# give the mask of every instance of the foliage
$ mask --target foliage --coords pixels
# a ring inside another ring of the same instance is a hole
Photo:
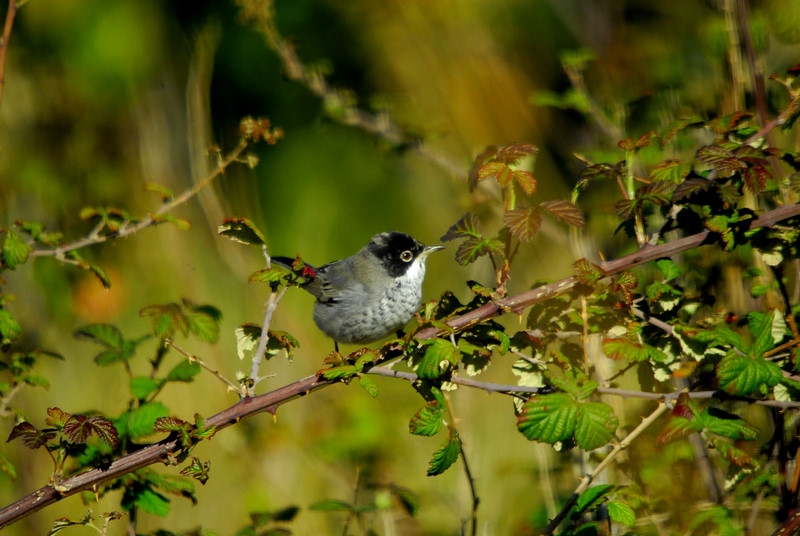
[[[594,57],[580,50],[561,57],[571,90],[537,96],[536,103],[580,111],[614,139],[615,149],[595,161],[585,156],[570,199],[533,200],[542,190],[533,169],[539,148],[527,142],[488,146],[477,155],[464,183],[472,207],[440,239],[458,243],[454,261],[462,266],[489,261],[492,282],[467,281],[471,295],[465,304],[450,290],[423,304],[409,330],[375,348],[328,355],[316,375],[255,397],[265,361],[280,354],[292,357],[301,339],[271,326],[272,316],[288,289],[303,285],[313,269],[299,257],[287,268],[271,265],[266,234],[248,217],[226,217],[217,229],[218,235],[262,253],[266,264],[247,279],[268,295],[263,322],[240,324],[235,330],[235,351],[241,361],[250,356],[250,371],[237,371],[233,382],[175,341],[214,344],[222,340],[220,308],[187,300],[142,306],[138,315],[150,325],[146,334],[131,335],[132,327],[93,322],[74,331],[76,339],[95,344],[94,365],[121,368],[128,379],[125,409],[117,413],[53,407],[30,419],[14,404],[16,395],[30,387],[50,387],[51,381],[34,371],[43,358],[65,359],[59,353],[34,347],[9,305],[14,298],[0,278],[0,416],[15,420],[7,440],[47,453],[54,467],[47,488],[59,493],[51,502],[81,490],[88,504],[115,491],[133,526],[141,514],[168,516],[173,496],[197,502],[195,482],[213,483],[211,462],[193,455],[196,446],[257,411],[275,413],[281,404],[330,385],[356,383],[378,404],[383,404],[376,376],[406,380],[423,402],[409,417],[408,430],[418,444],[440,434],[444,439],[429,457],[427,476],[438,476],[460,467],[472,501],[470,516],[461,522],[477,533],[480,478],[473,476],[465,429],[480,425],[455,417],[457,391],[472,387],[509,397],[508,415],[523,438],[575,454],[586,465],[579,486],[540,530],[545,534],[596,534],[636,528],[661,533],[663,517],[675,532],[734,534],[765,522],[791,528],[799,494],[788,470],[798,451],[794,423],[800,403],[800,332],[797,327],[800,156],[776,131],[779,127],[793,136],[800,103],[796,66],[774,80],[783,92],[773,97],[781,105],[773,122],[749,110],[727,111],[710,120],[690,112],[659,129],[632,136],[590,97],[582,75]],[[226,153],[215,147],[216,168],[211,174],[179,195],[156,183],[144,187],[162,203],[143,216],[115,206],[86,206],[74,217],[92,225],[84,236],[66,241],[67,232],[48,230],[44,222],[17,220],[1,230],[0,273],[26,270],[37,256],[91,272],[107,289],[113,282],[106,271],[83,251],[166,222],[185,232],[190,222],[171,214],[236,162],[255,167],[259,158],[246,152],[261,142],[274,146],[284,133],[263,118],[240,121],[238,146]],[[579,206],[607,182],[616,190],[616,233],[630,253],[612,261],[583,258],[574,261],[572,277],[511,296],[510,280],[527,273],[522,254],[541,239],[546,216],[575,238],[588,224]],[[349,501],[333,498],[311,504],[307,509],[344,519],[344,535],[354,525],[364,534],[377,534],[382,516],[417,516],[421,505],[416,493],[400,485],[358,481]],[[322,75],[299,62],[292,47],[279,36],[269,7],[242,2],[242,18],[263,33],[286,65],[288,78],[302,82],[324,100],[325,112],[334,119],[376,133],[374,116],[359,113],[343,92],[331,89]],[[162,395],[170,384],[192,384],[204,370],[238,395],[241,402],[211,417],[176,418]],[[301,508],[295,505],[252,513],[250,522],[235,534],[287,534]],[[678,513],[680,495],[701,486],[695,470],[686,482],[673,482],[673,471],[695,463],[712,482],[706,495]],[[748,301],[732,310],[719,275],[729,265],[743,267],[735,283],[749,289]],[[123,513],[103,514],[104,526],[97,528],[91,511],[79,520],[58,519],[51,534],[73,526],[90,526],[102,533]],[[380,134],[399,148],[410,140],[388,128]],[[625,449],[647,460],[628,467],[618,463]],[[489,371],[498,377],[516,377],[515,385],[482,380]],[[184,465],[178,474],[154,470],[150,464]],[[19,472],[4,455],[0,466],[11,479]],[[646,400],[639,407],[614,405],[614,398]],[[494,318],[512,313],[520,316],[520,327]],[[126,461],[132,465],[111,478],[103,475]],[[611,473],[604,484],[594,482],[605,469]],[[91,485],[70,487],[83,476]],[[724,494],[715,479],[725,473]]]

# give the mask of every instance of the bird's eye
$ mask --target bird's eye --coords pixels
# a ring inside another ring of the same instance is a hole
[[[413,259],[413,255],[411,251],[409,250],[405,250],[407,251],[403,251],[400,255],[400,259],[405,262],[409,262]]]

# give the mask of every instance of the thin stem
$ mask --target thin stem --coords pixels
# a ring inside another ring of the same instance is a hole
[[[249,144],[248,140],[243,138],[235,149],[223,160],[219,162],[216,169],[207,176],[168,202],[161,205],[153,214],[149,214],[138,222],[120,227],[119,231],[109,234],[99,234],[97,227],[81,239],[71,243],[52,248],[35,249],[29,254],[34,257],[41,256],[54,256],[62,262],[70,262],[65,257],[66,253],[92,245],[102,243],[112,239],[128,236],[157,223],[156,218],[167,213],[187,201],[208,185],[219,176],[224,173],[228,166],[237,161],[239,157]]]
[[[245,396],[246,394],[243,389],[243,388],[235,384],[220,374],[217,370],[213,369],[201,359],[195,355],[190,353],[181,347],[177,345],[170,339],[165,339],[164,342],[165,346],[170,346],[183,355],[191,362],[195,362],[218,379],[228,386],[228,390],[236,392],[241,396]]]
[[[6,16],[2,37],[0,40],[0,102],[2,102],[3,93],[5,82],[5,72],[7,51],[13,25],[18,6],[16,0],[9,0],[9,4]]]
[[[470,468],[464,447],[464,443],[462,438],[460,453],[465,475],[468,483],[472,500],[471,517],[470,516],[471,526],[471,536],[477,536],[477,512],[480,502],[475,484],[475,480]],[[458,433],[456,426],[457,419],[454,411],[452,402],[448,393],[444,392],[448,414],[449,414],[451,423],[450,425],[459,437],[462,435]]]
[[[651,425],[664,413],[669,409],[665,403],[661,402],[655,410],[647,417],[629,434],[618,444],[614,448],[597,466],[594,471],[585,475],[581,483],[576,489],[557,515],[552,519],[543,533],[543,536],[547,536],[551,535],[566,517],[570,510],[577,502],[581,494],[588,489],[591,484],[596,477],[609,466],[612,461],[624,450],[646,429]]]

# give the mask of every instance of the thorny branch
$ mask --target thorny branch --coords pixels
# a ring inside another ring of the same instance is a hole
[[[171,455],[180,448],[178,440],[171,436],[116,460],[103,469],[93,469],[41,488],[0,510],[0,530],[21,519],[60,500],[85,490],[90,490],[121,476],[152,464],[169,460]],[[275,413],[281,405],[320,389],[339,382],[317,376],[310,376],[262,395],[242,400],[205,421],[205,428],[215,427],[218,431],[237,423],[242,419],[263,412]],[[450,320],[449,325],[459,331],[510,311],[517,312],[560,294],[576,285],[578,280],[574,277],[570,277],[494,303],[489,303],[477,309]],[[707,231],[664,244],[646,246],[633,254],[600,264],[606,276],[616,274],[649,261],[683,252],[701,246],[708,237]],[[781,207],[766,213],[751,223],[750,228],[766,227],[790,218],[800,216],[800,203]],[[429,328],[417,333],[417,339],[429,339],[442,335],[441,329]],[[372,371],[380,370],[380,366],[392,359],[378,360]],[[408,373],[389,371],[389,375],[401,376]],[[628,445],[623,441],[618,448],[624,448]],[[466,385],[465,379],[457,380]],[[636,436],[628,435],[628,441]],[[516,386],[517,392],[524,389]]]

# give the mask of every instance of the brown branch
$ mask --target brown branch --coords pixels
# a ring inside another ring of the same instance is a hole
[[[7,51],[13,25],[17,9],[17,4],[16,0],[9,0],[9,4],[3,31],[2,38],[0,38],[0,102],[2,102],[2,98],[5,81],[5,72]]]
[[[36,249],[31,252],[30,256],[53,256],[65,263],[69,261],[64,256],[68,252],[110,240],[125,237],[140,231],[147,227],[161,223],[156,218],[167,213],[187,201],[208,185],[219,176],[223,174],[230,165],[238,160],[244,150],[249,146],[248,138],[243,138],[235,149],[224,158],[210,174],[168,202],[162,204],[154,214],[149,214],[141,220],[131,225],[124,225],[116,232],[108,234],[100,234],[103,225],[98,225],[92,232],[77,241],[51,248]]]
[[[172,453],[180,449],[178,441],[170,437],[115,460],[106,469],[93,469],[68,478],[53,485],[47,485],[0,510],[0,530],[28,515],[65,498],[85,490],[95,490],[101,485],[123,475],[155,463],[167,461]],[[206,420],[206,426],[222,430],[244,418],[263,412],[275,413],[279,406],[317,390],[335,384],[337,380],[326,380],[316,376],[311,376],[259,396],[245,399]],[[532,305],[549,299],[577,285],[576,277],[569,278],[486,305],[449,321],[449,325],[458,331],[510,311],[517,313]],[[708,232],[704,232],[661,245],[647,246],[632,254],[613,261],[604,262],[599,265],[606,275],[612,275],[656,259],[676,254],[702,245],[708,236]],[[751,229],[773,225],[778,222],[793,217],[800,216],[800,203],[774,209],[751,223]],[[431,339],[443,333],[440,329],[427,328],[415,334],[418,339]]]

